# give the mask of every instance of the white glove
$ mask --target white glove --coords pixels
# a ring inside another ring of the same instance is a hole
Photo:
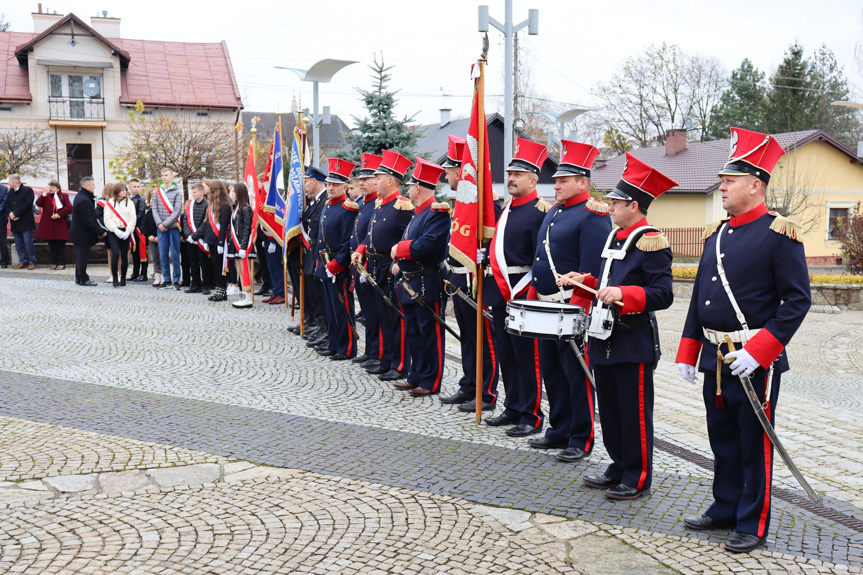
[[[115,229],[113,233],[120,239],[124,239],[124,235],[123,237],[124,232],[119,229]]]
[[[696,375],[696,370],[695,366],[689,364],[683,363],[679,363],[677,364],[680,375],[683,379],[693,384],[697,384]]]
[[[190,234],[188,237],[187,235],[186,241],[191,244],[195,242],[192,236]]]
[[[361,274],[360,273],[359,278],[360,283],[364,284],[368,282],[367,277],[365,274]]]
[[[222,245],[218,245],[217,248],[217,253],[221,255],[222,254],[224,253],[224,249]]]
[[[337,278],[329,269],[329,268],[324,267],[328,277],[331,279],[332,283],[335,283]]]
[[[124,233],[122,240],[123,239],[128,239],[131,235],[132,231],[130,230],[126,230]]]
[[[268,244],[267,253],[272,254],[276,253],[276,244],[277,243],[273,242]]]
[[[241,249],[238,254],[240,258],[240,259],[244,259],[247,257],[247,253],[246,250]]]
[[[484,263],[486,259],[486,254],[487,250],[485,248],[477,249],[476,260],[477,265],[480,265]]]
[[[753,373],[760,365],[756,359],[752,357],[750,353],[744,349],[742,349],[725,354],[726,359],[734,359],[730,366],[733,375],[738,375],[742,377],[747,377]]]

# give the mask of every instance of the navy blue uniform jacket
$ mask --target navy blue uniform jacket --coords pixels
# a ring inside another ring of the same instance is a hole
[[[421,295],[426,302],[440,301],[442,285],[441,266],[447,255],[451,222],[449,205],[445,203],[434,203],[434,198],[430,198],[416,209],[412,219],[406,227],[401,240],[396,246],[396,257],[400,272],[398,277],[404,280],[414,291]],[[402,303],[413,303],[406,290],[400,290]],[[426,275],[409,279],[404,275],[427,270]]]
[[[325,269],[326,267],[334,276],[348,269],[350,262],[350,240],[353,230],[353,226],[358,210],[358,205],[343,194],[338,197],[327,201],[323,208],[320,221],[320,232],[318,236],[318,263],[316,269],[316,274],[320,279],[328,281],[328,276]]]

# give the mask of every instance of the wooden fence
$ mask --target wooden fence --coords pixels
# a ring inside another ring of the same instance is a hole
[[[669,240],[674,256],[679,257],[701,257],[704,242],[703,238],[704,230],[703,226],[696,228],[668,228],[663,230]]]

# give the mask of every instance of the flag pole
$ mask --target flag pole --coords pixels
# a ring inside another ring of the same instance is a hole
[[[287,222],[287,214],[285,213],[283,218],[285,221],[282,234],[283,246],[283,296],[285,300],[285,307],[290,306],[291,318],[292,322],[294,318],[293,297],[293,293],[289,303],[287,296],[288,276],[287,249],[287,242],[284,241],[286,236],[285,229]],[[277,124],[276,128],[278,133],[279,148],[283,148],[283,140],[281,130],[281,113],[277,114]],[[281,149],[277,151],[281,155],[283,184],[284,184],[284,155]],[[275,187],[278,194],[278,182]],[[288,192],[288,187],[286,187],[286,197]],[[287,202],[285,206],[287,209]]]
[[[476,297],[477,308],[476,321],[476,372],[475,421],[478,425],[481,421],[483,376],[483,301],[484,263],[478,262],[476,269],[476,284],[477,288]],[[478,130],[477,139],[477,203],[478,217],[477,250],[482,248],[485,224],[484,217],[484,187],[485,165],[488,160],[485,156],[485,145],[486,125],[480,125]],[[484,76],[485,52],[478,62],[479,68],[479,75],[476,92],[477,104],[477,122],[485,122],[484,101]]]
[[[305,327],[304,323],[305,315],[305,280],[303,256],[303,246],[302,240],[297,248],[299,251],[299,270],[300,292],[299,296],[300,310],[300,319],[299,321],[301,338],[305,333]],[[305,159],[304,155],[308,120],[300,113],[301,122],[298,124],[297,129],[300,137],[299,146],[299,157],[301,170],[305,171]],[[305,208],[305,195],[303,195],[303,208],[301,211],[298,204],[298,210],[301,216]],[[300,225],[302,228],[302,217],[300,217]]]
[[[251,302],[254,303],[254,295],[255,289],[253,260],[251,257],[247,257],[248,267],[249,272],[250,294]],[[256,136],[257,131],[254,119],[253,119],[251,131],[251,142],[252,152],[255,148]],[[250,192],[257,200],[258,190],[251,190]],[[255,230],[250,230],[250,238],[254,231]],[[249,251],[251,251],[251,246],[249,246]],[[257,181],[257,176],[254,180]]]

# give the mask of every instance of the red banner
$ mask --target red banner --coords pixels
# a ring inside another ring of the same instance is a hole
[[[453,213],[450,247],[450,254],[475,274],[476,270],[476,253],[481,240],[489,240],[494,236],[495,220],[492,180],[489,153],[488,132],[483,99],[483,88],[484,76],[480,64],[473,64],[472,77],[474,81],[474,96],[471,116],[463,158],[460,177],[457,188]],[[481,192],[483,199],[483,214],[480,220],[478,199]],[[477,167],[480,163],[481,156],[483,170],[480,174]]]

